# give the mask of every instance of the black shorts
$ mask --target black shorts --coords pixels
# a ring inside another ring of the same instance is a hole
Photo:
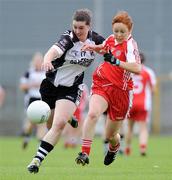
[[[33,102],[37,100],[41,100],[41,98],[30,97],[28,105],[29,105]]]
[[[70,87],[62,86],[55,87],[49,80],[45,79],[44,79],[41,84],[40,89],[41,96],[42,100],[46,102],[50,107],[52,109],[56,108],[55,107],[55,102],[60,99],[67,99],[73,102],[78,106],[80,101],[83,90],[83,85],[75,85]]]

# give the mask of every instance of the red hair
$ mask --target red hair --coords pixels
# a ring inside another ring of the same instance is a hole
[[[129,32],[131,30],[133,26],[133,22],[132,19],[126,11],[121,11],[119,12],[113,17],[112,21],[112,25],[114,25],[116,23],[121,23],[125,24],[128,28]]]

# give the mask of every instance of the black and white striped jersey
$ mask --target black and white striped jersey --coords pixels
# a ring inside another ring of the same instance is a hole
[[[37,71],[33,68],[29,68],[25,73],[20,79],[20,84],[41,84],[42,81],[45,77],[45,72],[43,71]],[[39,86],[37,87],[33,87],[29,89],[25,92],[25,104],[28,104],[29,99],[32,98],[41,98],[40,92],[39,91],[40,87]]]
[[[68,30],[63,33],[60,38],[53,46],[55,48],[59,48],[63,51],[63,55],[59,58],[55,59],[52,63],[54,67],[54,70],[46,73],[46,76],[56,87],[60,85],[69,87],[75,85],[81,84],[83,81],[84,75],[84,71],[91,65],[95,58],[96,53],[95,52],[87,51],[81,51],[81,48],[83,45],[85,43],[100,44],[104,41],[104,38],[95,32],[94,31],[90,31],[85,42],[81,42],[74,33],[73,31]]]

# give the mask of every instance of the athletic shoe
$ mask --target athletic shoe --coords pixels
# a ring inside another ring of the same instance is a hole
[[[70,148],[76,148],[78,144],[76,143],[69,142],[65,142],[64,145],[64,147],[65,149]]]
[[[68,119],[68,123],[74,128],[77,128],[78,126],[78,120],[76,118],[72,117],[69,121]]]
[[[40,165],[41,165],[40,160],[36,158],[33,158],[33,159],[29,165],[28,164],[27,168],[30,173],[35,173],[33,174],[38,173]]]
[[[141,154],[140,152],[141,156],[146,156],[146,152],[141,152]]]
[[[79,154],[78,152],[78,156],[75,160],[77,164],[82,164],[83,167],[85,164],[89,164],[89,159],[87,154],[85,153],[80,152]]]
[[[22,144],[22,148],[25,149],[26,149],[28,145],[28,141],[24,140]]]
[[[104,159],[104,165],[108,165],[112,163],[115,159],[118,152],[118,150],[114,152],[112,152],[108,151]]]

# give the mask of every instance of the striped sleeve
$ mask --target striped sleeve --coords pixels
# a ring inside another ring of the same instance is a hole
[[[127,53],[126,58],[127,56],[127,62],[134,63],[134,62],[139,63],[140,63],[140,58],[138,49],[137,44],[134,39],[133,40],[132,38],[128,40],[127,45]]]

